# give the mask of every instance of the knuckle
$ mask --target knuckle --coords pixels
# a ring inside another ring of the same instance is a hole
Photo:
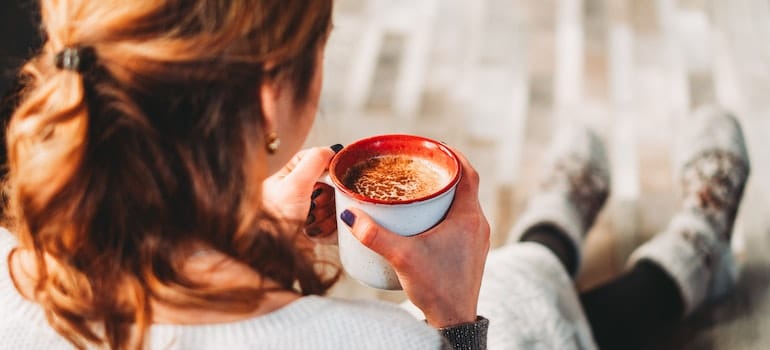
[[[480,180],[480,176],[478,172],[478,171],[471,167],[470,166],[467,170],[466,175],[467,176],[470,183],[477,186],[479,184]]]
[[[473,183],[471,179],[468,179],[468,181],[462,181],[458,186],[458,191],[463,193],[474,194],[476,187],[477,189],[477,185]],[[468,198],[465,200],[469,200],[474,198],[474,196],[465,196]]]
[[[489,236],[491,232],[491,226],[488,221],[485,217],[481,217],[480,219],[482,231],[485,235]]]
[[[486,240],[488,241],[491,235],[491,226],[483,215],[472,215],[467,218],[466,223],[469,229],[473,232],[482,240]]]
[[[466,224],[470,227],[474,229],[476,229],[481,226],[480,218],[477,216],[469,216],[466,220]]]
[[[337,215],[336,217],[335,213],[331,213],[333,214],[324,217],[322,216],[319,220],[320,224],[326,225],[327,224],[332,224],[332,226],[336,227],[337,219]]]
[[[337,230],[336,220],[333,216],[329,218],[324,220],[318,225],[321,227],[326,231],[330,232],[334,233],[333,232]]]
[[[481,233],[482,237],[485,241],[489,241],[491,237],[491,232],[490,225],[487,223],[485,223],[482,228]]]
[[[372,248],[376,247],[379,240],[379,229],[371,222],[367,221],[362,223],[359,227],[359,241],[364,245],[368,247]]]
[[[485,226],[488,226],[488,224],[484,218],[482,216],[478,215],[472,215],[467,218],[467,225],[476,231],[482,232],[486,230]]]
[[[489,241],[491,237],[491,236],[488,230],[480,230],[477,235],[478,239],[478,241]]]
[[[390,253],[386,258],[394,268],[401,270],[410,262],[414,261],[411,251],[407,249],[399,249]]]
[[[320,219],[326,216],[328,211],[328,210],[324,205],[315,203],[316,204],[311,205],[311,207],[309,211],[309,213],[313,215],[315,218]]]
[[[314,147],[313,149],[317,154],[321,154],[330,157],[334,155],[334,152],[328,147],[322,147],[318,146],[320,147]]]
[[[328,237],[334,234],[335,230],[331,230],[327,228],[320,228],[320,235],[319,233],[318,237]]]

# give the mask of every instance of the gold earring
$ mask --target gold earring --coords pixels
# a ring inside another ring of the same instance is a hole
[[[266,147],[269,154],[275,154],[280,146],[281,141],[276,132],[271,132],[267,137]]]

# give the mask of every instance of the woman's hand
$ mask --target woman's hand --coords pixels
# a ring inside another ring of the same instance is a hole
[[[316,182],[327,168],[335,152],[331,147],[317,147],[300,151],[278,172],[263,181],[263,199],[266,206],[280,215],[287,220],[305,223],[305,231],[311,238],[323,238],[327,240],[336,230],[336,223],[334,203],[334,191],[330,186]]]
[[[490,228],[478,200],[479,175],[461,154],[457,151],[462,167],[462,177],[457,187],[454,201],[443,222],[423,233],[412,237],[403,237],[389,231],[376,224],[368,215],[358,209],[350,209],[343,212],[342,217],[345,222],[352,225],[352,232],[363,244],[384,257],[393,267],[409,299],[424,312],[428,324],[438,328],[476,321],[476,310],[483,271],[489,247]]]
[[[310,210],[305,223],[305,232],[307,236],[319,243],[326,244],[337,244],[337,222],[335,212],[335,192],[333,187],[323,183],[316,183],[311,198],[311,203]]]

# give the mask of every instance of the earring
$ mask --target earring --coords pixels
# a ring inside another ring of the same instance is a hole
[[[281,141],[276,132],[271,132],[267,137],[266,147],[269,154],[275,154],[280,146]]]

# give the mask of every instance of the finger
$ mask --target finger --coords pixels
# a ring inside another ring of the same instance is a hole
[[[327,169],[330,162],[335,153],[334,151],[327,147],[314,147],[306,150],[296,157],[296,162],[290,162],[291,168],[290,172],[286,175],[286,179],[296,183],[307,183],[316,182],[322,173]]]
[[[316,225],[316,224],[326,220],[336,221],[335,210],[336,205],[334,201],[334,195],[333,188],[325,184],[317,183],[316,188],[311,195],[311,204],[306,222],[306,226]],[[333,225],[333,230],[336,230],[336,225]],[[316,232],[316,236],[322,233]]]
[[[324,207],[326,208],[315,209],[310,212],[308,216],[313,218],[308,221],[307,220],[306,225],[310,225],[315,224],[321,222],[330,218],[336,220],[335,211],[333,207]]]
[[[328,203],[333,203],[335,197],[334,192],[334,188],[324,183],[316,183],[314,186],[314,190],[311,196],[311,200],[312,200],[318,205],[324,206]]]
[[[314,224],[310,225],[305,228],[306,233],[310,238],[319,243],[326,244],[336,244],[337,237],[336,233],[337,231],[336,218],[332,216],[319,221]]]
[[[365,246],[382,256],[393,265],[399,265],[401,260],[398,257],[405,253],[408,245],[404,242],[405,238],[386,229],[377,224],[374,220],[362,211],[354,208],[350,208],[342,212],[340,216],[343,222],[350,227],[353,235]]]
[[[287,164],[282,167],[279,171],[275,173],[275,176],[282,177],[286,176],[291,173],[303,157],[304,157],[308,150],[306,149],[300,151],[291,158]]]
[[[452,150],[457,156],[461,169],[461,177],[455,191],[455,199],[448,213],[448,217],[454,212],[467,212],[475,209],[478,205],[478,191],[480,179],[478,173],[465,156],[459,151],[452,148]]]
[[[335,216],[335,204],[332,197],[328,195],[324,196],[319,195],[316,199],[311,199],[310,208],[308,212],[308,218],[305,225],[309,225],[318,220],[323,219],[329,216]],[[311,196],[316,194],[315,190]]]
[[[318,236],[325,236],[334,233],[337,229],[337,222],[336,217],[331,216],[318,221],[315,225],[311,225],[318,229]]]

